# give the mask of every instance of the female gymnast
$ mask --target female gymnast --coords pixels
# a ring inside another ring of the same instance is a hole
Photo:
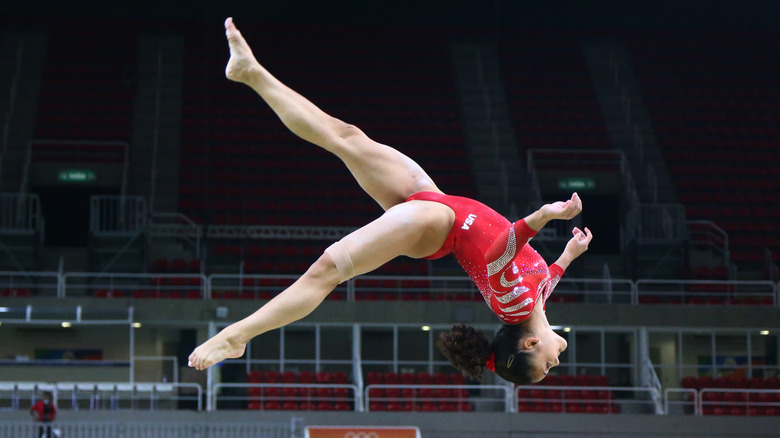
[[[189,366],[202,370],[225,359],[243,356],[247,342],[256,336],[303,318],[314,310],[339,283],[376,269],[400,255],[432,259],[453,253],[480,290],[486,302],[504,324],[491,343],[482,332],[460,324],[441,336],[438,346],[453,365],[473,378],[478,379],[488,368],[506,380],[520,384],[540,381],[558,362],[558,356],[567,346],[566,341],[552,330],[544,312],[545,301],[572,260],[585,252],[592,238],[590,230],[573,228],[573,236],[558,260],[550,266],[527,243],[549,220],[557,219],[570,220],[582,210],[581,200],[575,192],[569,200],[548,204],[513,224],[493,210],[474,200],[444,194],[418,164],[395,149],[374,141],[356,127],[326,114],[311,102],[283,84],[262,67],[229,17],[224,24],[231,55],[226,68],[226,78],[252,87],[294,134],[333,153],[342,160],[360,185],[385,211],[382,216],[331,245],[298,280],[251,315],[227,327],[195,349],[189,357]]]

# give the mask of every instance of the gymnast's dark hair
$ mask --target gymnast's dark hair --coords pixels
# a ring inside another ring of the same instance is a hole
[[[486,368],[486,363],[491,354],[494,354],[495,372],[502,378],[510,382],[521,385],[531,384],[534,380],[534,367],[531,360],[535,353],[520,350],[520,340],[528,335],[534,335],[523,324],[515,325],[503,325],[491,343],[483,332],[467,325],[460,323],[453,326],[450,331],[441,333],[437,345],[442,353],[451,363],[454,367],[463,372],[472,379],[480,381]]]

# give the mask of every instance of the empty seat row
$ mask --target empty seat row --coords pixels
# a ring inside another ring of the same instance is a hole
[[[294,410],[331,411],[349,411],[353,410],[352,404],[345,402],[335,402],[335,403],[327,401],[311,402],[297,402],[289,400],[285,401],[274,401],[261,402],[253,401],[248,403],[248,409],[253,410],[267,410],[271,411],[276,410],[283,410],[287,411]]]
[[[759,377],[747,378],[740,376],[719,377],[715,378],[708,376],[697,377],[691,376],[686,376],[681,381],[682,388],[697,389],[711,388],[734,389],[780,389],[780,378],[776,377],[763,378]]]
[[[250,371],[247,375],[247,380],[251,383],[311,383],[326,384],[330,383],[339,384],[348,384],[348,375],[343,372],[311,372],[307,371],[299,372],[294,372],[290,371],[284,372],[280,372],[272,370],[266,371]]]
[[[660,147],[666,158],[681,201],[692,207],[688,212],[688,219],[710,220],[729,232],[731,260],[741,268],[749,270],[760,260],[767,245],[776,249],[778,243],[747,239],[751,234],[763,231],[747,229],[758,217],[750,213],[751,207],[770,206],[780,153],[777,147],[777,125],[778,103],[775,90],[768,86],[780,73],[780,63],[765,61],[771,58],[775,48],[759,37],[740,36],[733,39],[728,32],[706,36],[709,42],[706,48],[696,43],[683,32],[678,32],[661,39],[657,35],[635,34],[626,39],[632,62]],[[721,212],[717,207],[735,203],[749,208],[737,210],[738,217],[731,212]],[[770,222],[778,222],[780,213],[770,212],[759,217]],[[761,65],[760,69],[747,70],[734,68],[738,65]],[[723,224],[737,218],[733,227]],[[775,234],[773,230],[763,232],[764,236]]]
[[[526,412],[575,413],[602,414],[616,414],[620,412],[619,406],[606,402],[586,403],[572,402],[574,403],[550,402],[533,402],[535,403],[520,402],[518,405],[518,412]]]
[[[412,373],[376,372],[366,372],[366,384],[369,385],[429,385],[462,385],[466,383],[464,376],[460,373],[436,373],[432,374],[426,373]]]
[[[427,401],[417,403],[409,401],[405,402],[392,401],[388,402],[373,401],[369,403],[369,411],[376,411],[403,412],[471,412],[475,409],[471,403],[465,402],[448,402],[444,401],[438,402]]]

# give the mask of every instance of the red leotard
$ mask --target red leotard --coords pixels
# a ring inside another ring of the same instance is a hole
[[[489,306],[504,323],[517,324],[527,319],[540,297],[543,305],[563,274],[564,270],[555,264],[548,266],[543,259],[527,242],[537,233],[521,219],[513,224],[494,210],[473,199],[430,192],[418,192],[406,200],[423,200],[436,202],[449,206],[457,215],[445,242],[439,250],[425,259],[436,259],[452,253],[477,286]]]

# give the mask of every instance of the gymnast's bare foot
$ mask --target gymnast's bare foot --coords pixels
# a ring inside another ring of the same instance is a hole
[[[251,79],[253,70],[259,65],[251,49],[233,22],[232,17],[226,19],[225,24],[226,34],[228,41],[231,55],[225,70],[226,77],[231,80],[242,83],[249,84],[249,80]]]
[[[188,365],[199,370],[203,370],[226,359],[241,357],[244,353],[246,345],[231,342],[230,338],[224,331],[219,333],[195,349],[188,358]]]

